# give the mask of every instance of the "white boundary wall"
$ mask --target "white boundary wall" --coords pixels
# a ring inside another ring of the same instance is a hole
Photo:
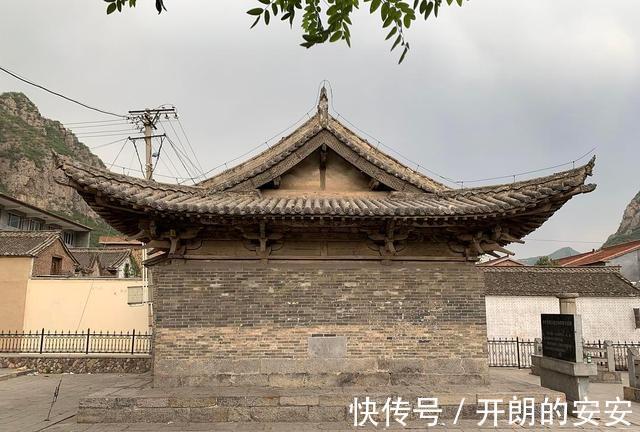
[[[487,319],[487,334],[489,338],[513,338],[517,337],[531,339],[541,337],[540,313],[559,313],[559,302],[556,297],[546,296],[487,296],[485,300]],[[585,340],[640,341],[640,329],[635,328],[634,308],[640,308],[640,298],[600,297],[585,297],[577,299],[577,312],[582,316],[583,334]]]

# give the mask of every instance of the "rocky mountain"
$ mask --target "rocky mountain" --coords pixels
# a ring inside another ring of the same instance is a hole
[[[627,206],[623,214],[622,220],[617,231],[609,237],[603,246],[610,246],[626,242],[640,239],[640,193],[639,191]]]
[[[550,259],[555,260],[579,254],[580,252],[570,247],[563,247],[547,255]],[[517,259],[521,262],[527,265],[534,265],[538,260],[542,256],[535,256],[537,257],[532,257],[521,259]]]
[[[114,230],[95,214],[75,191],[55,182],[54,177],[56,168],[52,150],[63,155],[67,155],[92,165],[104,166],[101,160],[95,155],[59,122],[42,117],[35,105],[23,93],[2,93],[0,97],[0,192],[95,228],[96,234],[91,237],[94,242],[101,233],[114,233]]]

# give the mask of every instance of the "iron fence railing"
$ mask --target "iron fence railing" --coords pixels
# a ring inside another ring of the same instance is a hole
[[[536,340],[516,338],[496,338],[487,340],[489,367],[510,367],[527,368],[531,366],[531,355],[536,353]],[[615,369],[621,371],[627,370],[627,348],[632,347],[640,347],[640,341],[631,342],[627,341],[618,341],[611,344],[614,350]],[[583,341],[583,347],[585,354],[589,354],[593,363],[603,366],[607,366],[606,353],[603,339],[596,341]]]
[[[624,371],[628,370],[627,359],[627,349],[633,347],[640,347],[640,341],[618,341],[611,344],[614,351],[615,369],[619,371]],[[597,341],[585,342],[585,346],[589,346],[601,348],[604,347],[604,340],[599,340]]]
[[[148,332],[141,333],[134,330],[130,332],[93,332],[89,329],[85,332],[66,332],[48,331],[43,330],[35,332],[6,332],[0,331],[0,353],[50,354],[54,353],[61,354],[150,354],[152,347],[152,334]]]
[[[535,341],[526,339],[514,338],[506,338],[502,339],[487,339],[489,364],[490,367],[508,367],[527,368],[531,366],[531,354],[535,354]]]
[[[146,332],[93,332],[89,329],[84,332],[65,332],[49,331],[43,330],[35,332],[6,332],[0,331],[0,353],[51,354],[150,354],[152,350],[152,332]],[[487,340],[489,367],[508,367],[527,368],[531,367],[531,355],[536,353],[536,345],[539,341],[515,337],[517,338],[496,338]],[[612,343],[616,370],[627,370],[627,347],[640,347],[640,341],[619,341]],[[599,364],[605,362],[604,341],[584,341],[583,345],[585,352],[590,354],[593,362]]]

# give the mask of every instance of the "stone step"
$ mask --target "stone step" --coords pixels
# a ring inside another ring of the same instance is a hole
[[[192,423],[231,422],[336,422],[353,423],[353,415],[348,408],[357,397],[360,402],[367,396],[376,403],[379,415],[373,417],[384,422],[383,406],[387,399],[398,396],[409,403],[409,419],[419,419],[419,413],[413,411],[419,398],[438,397],[438,408],[442,410],[439,417],[445,419],[455,418],[460,409],[459,418],[470,419],[478,418],[479,399],[501,399],[508,402],[514,395],[518,398],[533,397],[539,404],[545,397],[564,400],[564,394],[540,388],[532,392],[508,393],[497,393],[488,389],[464,388],[448,389],[436,392],[432,389],[407,387],[371,388],[347,389],[343,388],[323,389],[295,389],[250,387],[246,388],[228,387],[224,388],[204,388],[163,390],[159,389],[122,389],[115,391],[106,390],[81,400],[77,418],[79,423],[142,423],[183,422]],[[461,410],[459,405],[464,400]]]
[[[34,372],[34,369],[22,368],[13,369],[9,368],[0,368],[0,381],[2,381],[21,376],[29,374]]]

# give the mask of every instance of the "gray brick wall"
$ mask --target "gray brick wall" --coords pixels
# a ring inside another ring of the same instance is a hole
[[[327,371],[333,373],[348,372],[355,361],[372,361],[359,367],[371,373],[387,373],[396,367],[388,363],[399,359],[427,362],[414,367],[425,372],[445,373],[451,362],[458,366],[450,369],[458,374],[484,374],[486,332],[483,276],[472,263],[394,262],[387,264],[376,262],[315,261],[311,262],[283,261],[266,262],[192,261],[176,261],[153,267],[155,324],[155,374],[159,377],[176,377],[192,375],[243,374],[267,374],[279,372],[265,365],[268,359],[288,360],[287,373],[323,373],[322,367],[309,359],[309,338],[335,335],[346,341],[345,358],[334,361]]]

